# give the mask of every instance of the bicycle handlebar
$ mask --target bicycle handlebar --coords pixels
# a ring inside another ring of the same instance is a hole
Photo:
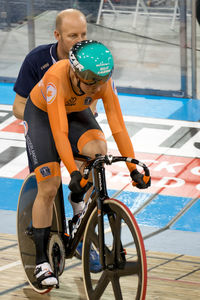
[[[80,183],[81,187],[83,187],[87,184],[88,180],[89,174],[92,168],[96,168],[103,163],[107,164],[105,165],[110,165],[113,163],[122,161],[128,163],[132,163],[137,165],[143,168],[145,174],[144,175],[143,179],[146,184],[149,180],[150,174],[148,167],[145,164],[140,161],[139,160],[128,157],[118,156],[106,155],[104,156],[97,156],[96,158],[88,160],[88,157],[87,160],[87,164],[85,168],[84,169],[83,176]],[[134,183],[135,186],[138,183]]]

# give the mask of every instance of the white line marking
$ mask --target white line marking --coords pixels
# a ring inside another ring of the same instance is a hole
[[[18,261],[8,264],[4,266],[0,267],[0,272],[5,270],[16,266],[21,264],[21,262],[19,259]]]

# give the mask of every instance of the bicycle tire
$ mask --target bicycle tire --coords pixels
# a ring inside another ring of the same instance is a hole
[[[108,298],[113,299],[113,293],[116,300],[125,299],[145,300],[147,284],[147,266],[145,248],[141,233],[137,223],[133,215],[126,205],[115,199],[106,199],[103,204],[104,218],[104,223],[110,226],[110,229],[106,228],[104,229],[105,237],[105,261],[110,267],[97,274],[92,274],[90,271],[90,250],[93,246],[97,252],[99,250],[97,206],[93,211],[87,223],[84,235],[83,246],[83,276],[86,295],[88,300],[94,300]],[[133,243],[133,248],[128,248],[126,255],[123,247],[132,245]],[[128,275],[129,280],[126,279]],[[130,282],[130,276],[132,277]]]
[[[33,274],[35,267],[35,256],[36,254],[35,249],[35,245],[31,237],[31,231],[29,231],[31,225],[32,217],[32,208],[35,198],[37,194],[37,182],[34,173],[30,173],[24,181],[19,194],[17,210],[17,232],[18,246],[20,257],[25,274],[28,281],[33,290],[41,294],[48,293],[53,287],[45,287],[39,286]],[[59,228],[56,209],[54,204],[54,224],[57,223],[57,228]]]

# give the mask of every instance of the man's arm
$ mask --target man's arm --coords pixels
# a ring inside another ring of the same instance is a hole
[[[27,98],[25,98],[16,93],[16,94],[13,106],[13,113],[16,118],[19,119],[23,120],[24,119],[24,115],[25,103],[26,105]]]
[[[13,113],[16,118],[19,119],[23,120],[24,118],[24,111],[26,103],[27,98],[29,94],[32,89],[38,82],[41,78],[42,77],[42,73],[38,72],[38,67],[37,63],[40,57],[40,53],[38,50],[34,55],[33,53],[34,49],[26,56],[23,62],[21,67],[17,78],[13,89],[14,90],[16,94],[13,106]]]

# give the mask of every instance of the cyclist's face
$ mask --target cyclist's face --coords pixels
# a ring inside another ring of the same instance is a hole
[[[87,24],[85,18],[82,16],[80,16],[76,18],[63,18],[61,26],[59,31],[57,30],[54,31],[55,38],[57,39],[58,43],[57,53],[59,59],[67,58],[68,56],[69,51],[74,44],[83,40],[87,39]]]
[[[80,85],[81,89],[85,94],[89,95],[93,95],[99,92],[102,87],[104,86],[105,82],[99,82],[99,81],[92,83],[87,83],[81,80],[80,81]]]

